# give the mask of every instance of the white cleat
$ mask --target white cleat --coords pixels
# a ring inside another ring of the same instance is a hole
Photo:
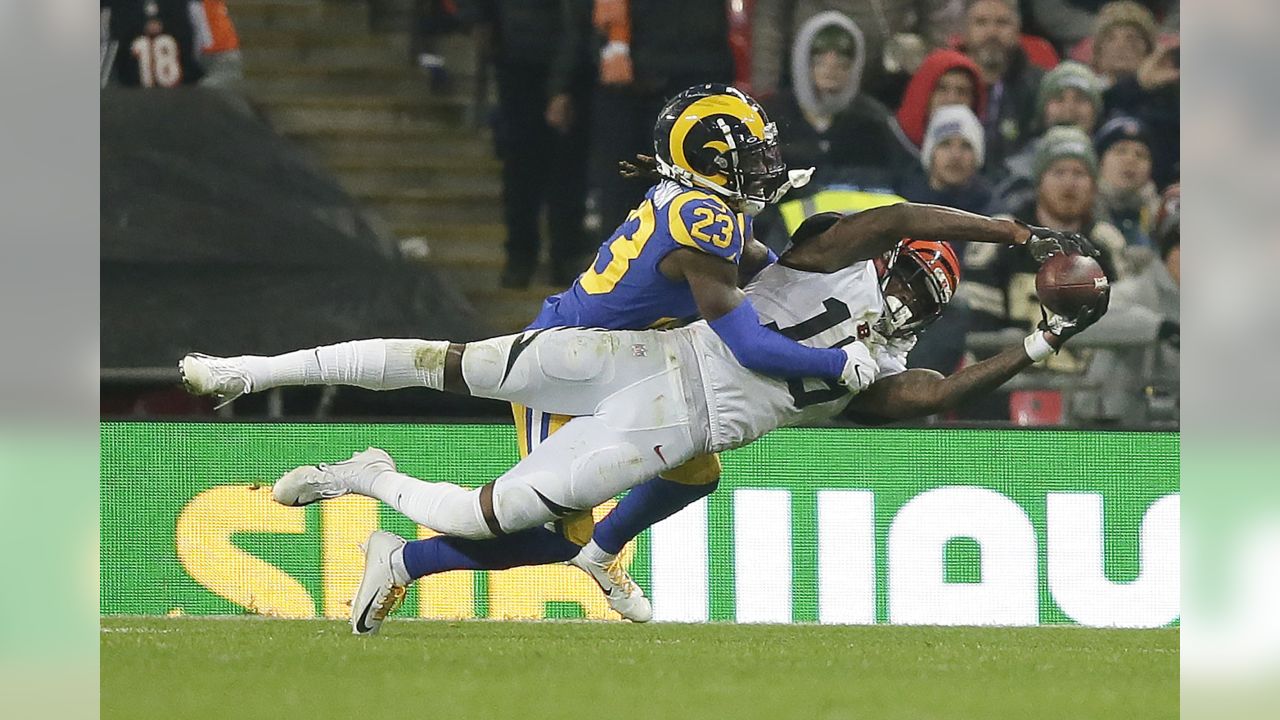
[[[288,472],[275,482],[272,491],[273,498],[277,503],[288,506],[303,506],[322,500],[340,497],[351,492],[351,480],[365,473],[378,473],[397,469],[393,460],[383,449],[370,448],[364,451],[355,453],[350,459],[337,463],[302,466]]]
[[[607,563],[599,563],[587,558],[580,552],[577,556],[570,560],[569,564],[579,568],[591,576],[604,592],[609,607],[628,620],[639,623],[647,622],[652,619],[652,605],[641,589],[629,575],[618,557]]]
[[[243,395],[252,391],[252,383],[246,370],[241,363],[233,359],[223,358],[197,353],[185,355],[179,362],[178,366],[184,386],[193,395],[214,395],[219,401],[215,409],[221,408]]]
[[[392,560],[394,554],[404,547],[406,541],[397,535],[378,529],[371,534],[363,547],[365,554],[365,569],[351,606],[351,624],[354,635],[376,635],[384,619],[404,601],[408,580],[397,580]]]

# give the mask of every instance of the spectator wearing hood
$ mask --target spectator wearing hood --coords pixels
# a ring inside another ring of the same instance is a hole
[[[791,89],[779,93],[764,103],[769,116],[777,124],[784,158],[791,167],[816,167],[815,187],[846,177],[849,173],[867,173],[886,185],[915,162],[897,140],[889,111],[878,101],[860,92],[861,79],[865,64],[865,38],[861,30],[847,15],[834,11],[816,14],[800,28],[791,51]]]
[[[837,11],[850,18],[863,30],[865,37],[863,89],[878,90],[885,87],[890,76],[912,73],[928,51],[946,46],[958,26],[960,5],[954,0],[755,0],[752,19],[752,90],[758,96],[768,96],[782,87],[788,77],[786,49],[799,34],[801,28],[815,15],[830,10]]]
[[[1103,125],[1095,138],[1095,151],[1100,160],[1098,208],[1121,230],[1129,246],[1150,246],[1154,220],[1160,201],[1156,186],[1152,179],[1153,157],[1151,138],[1144,124],[1136,119],[1122,116],[1114,118]]]
[[[1064,126],[1075,127],[1087,135],[1093,134],[1104,112],[1104,101],[1101,82],[1086,65],[1073,61],[1065,61],[1043,76],[1037,95],[1037,113],[1032,126],[1036,134],[1022,150],[1006,159],[1002,167],[988,166],[988,176],[997,181],[995,193],[998,200],[1004,207],[1014,207],[1022,204],[1034,194],[1034,164],[1045,132],[1052,128]]]
[[[978,65],[989,90],[985,117],[987,154],[990,162],[997,166],[1026,143],[1032,132],[1037,109],[1036,99],[1044,71],[1030,62],[1021,42],[1022,19],[1016,0],[966,0],[962,40],[958,47]]]
[[[972,110],[962,105],[942,106],[932,114],[925,137],[921,157],[923,173],[917,172],[902,183],[900,194],[909,201],[947,206],[978,213],[986,212],[991,204],[993,195],[991,186],[978,172],[984,161],[986,151],[982,125]],[[954,249],[963,257],[964,243]]]
[[[902,103],[896,114],[896,118],[902,142],[912,154],[918,156],[931,115],[939,107],[956,104],[968,106],[981,120],[986,106],[986,87],[977,64],[961,52],[954,50],[937,50],[928,55],[907,86]]]

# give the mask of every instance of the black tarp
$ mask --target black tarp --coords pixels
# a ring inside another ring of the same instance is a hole
[[[216,354],[270,353],[363,337],[419,337],[469,339],[489,334],[465,300],[439,273],[400,261],[392,239],[376,233],[349,195],[241,104],[213,90],[192,88],[173,91],[110,89],[102,94],[101,167],[101,363],[104,368],[171,367],[182,354],[195,349]]]

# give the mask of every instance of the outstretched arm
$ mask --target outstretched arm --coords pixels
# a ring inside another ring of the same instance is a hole
[[[852,400],[846,411],[853,419],[871,424],[923,417],[953,408],[994,390],[1028,367],[1060,349],[1068,340],[1092,325],[1107,312],[1110,292],[1109,288],[1093,305],[1082,310],[1074,320],[1049,315],[1038,329],[1026,338],[1022,346],[1008,349],[995,356],[968,366],[947,377],[928,369],[912,369],[877,381]]]
[[[744,367],[768,375],[785,378],[813,377],[839,379],[857,392],[874,380],[875,369],[868,350],[858,342],[841,349],[807,347],[763,325],[749,299],[736,285],[738,269],[732,262],[701,252],[682,248],[671,253],[661,263],[662,271],[669,276],[677,273],[688,281],[700,314]]]
[[[903,203],[866,210],[843,217],[819,236],[784,253],[782,261],[787,266],[806,271],[830,273],[856,263],[877,257],[891,250],[904,238],[950,241],[981,242],[1011,245],[1025,245],[1033,234],[1028,227],[1011,220],[997,219],[945,207],[925,204]]]
[[[1003,351],[996,356],[968,366],[948,377],[929,369],[912,369],[877,381],[852,400],[846,412],[855,419],[870,423],[887,422],[923,417],[950,409],[994,390],[1034,363],[1022,346]]]

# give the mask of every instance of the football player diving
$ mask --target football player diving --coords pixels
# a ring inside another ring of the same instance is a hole
[[[510,401],[573,418],[502,476],[475,490],[400,474],[386,452],[370,448],[341,463],[296,468],[276,482],[272,497],[285,505],[302,505],[350,493],[378,498],[411,519],[470,547],[505,547],[507,567],[520,563],[520,551],[505,545],[529,532],[581,512],[699,457],[742,446],[777,427],[824,420],[846,410],[866,421],[887,421],[933,414],[989,391],[1055,351],[1105,312],[1107,294],[1072,318],[1051,316],[1021,345],[947,376],[905,366],[916,334],[943,311],[959,284],[959,263],[947,242],[903,239],[907,235],[959,241],[1025,244],[1040,261],[1054,252],[1095,252],[1083,238],[934,206],[903,204],[846,216],[823,214],[806,220],[779,261],[760,271],[744,293],[760,316],[778,333],[813,350],[843,350],[857,381],[752,370],[708,320],[669,330],[619,331],[551,327],[467,344],[425,340],[361,340],[270,357],[217,358],[190,354],[179,365],[192,392],[228,396],[285,385],[346,384],[371,389],[425,387]],[[366,544],[366,567],[352,607],[352,628],[357,634],[375,633],[415,579],[436,571],[437,561],[420,553],[423,546],[377,530]]]

